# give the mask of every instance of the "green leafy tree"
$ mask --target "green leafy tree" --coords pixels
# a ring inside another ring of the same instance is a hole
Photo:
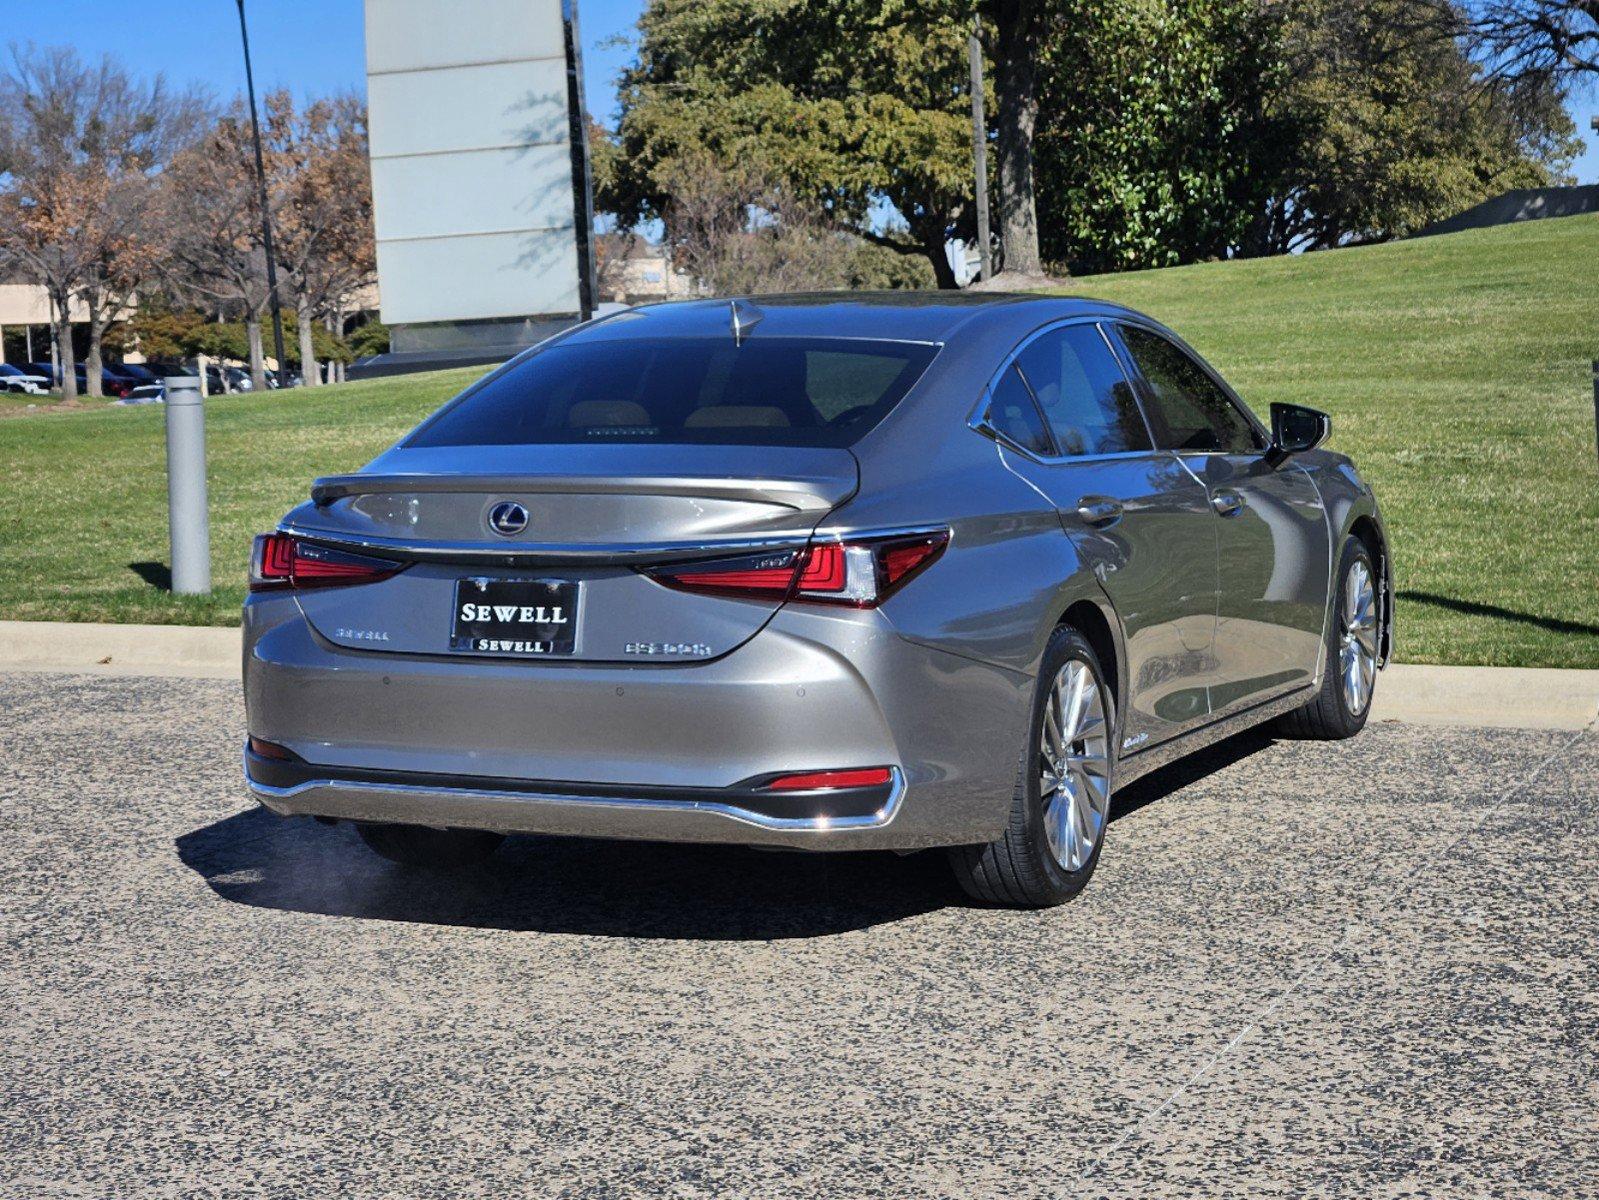
[[[1240,255],[1264,255],[1396,237],[1506,189],[1558,181],[1574,147],[1571,127],[1553,90],[1500,85],[1469,58],[1462,41],[1428,21],[1435,0],[1291,0],[1267,6],[1248,0],[1124,0],[1110,4],[1063,0],[1052,19],[1042,52],[1037,167],[1045,256],[1081,271],[1125,270]]]
[[[955,285],[944,247],[950,235],[970,237],[974,227],[965,48],[971,9],[955,4],[860,0],[656,0],[641,16],[638,60],[622,77],[620,127],[614,144],[595,147],[600,205],[629,219],[671,217],[672,186],[685,161],[707,153],[726,168],[738,166],[780,183],[791,196],[834,225],[893,253],[922,258],[941,286]],[[881,218],[885,202],[904,223],[887,228]]]
[[[1271,98],[1285,83],[1279,16],[1251,0],[1127,0],[1108,4],[1085,0],[1066,0],[1055,7],[1040,54],[1040,114],[1035,156],[1045,257],[1078,270],[1119,270],[1222,257],[1241,244],[1291,152],[1298,130],[1272,112]]]
[[[1463,25],[1428,25],[1435,0],[1291,0],[1284,25],[1284,55],[1289,69],[1276,103],[1300,133],[1266,217],[1266,235],[1247,249],[1258,254],[1398,237],[1510,188],[1542,186],[1561,181],[1576,150],[1574,130],[1551,81],[1525,80],[1513,85],[1472,60],[1457,35]]]

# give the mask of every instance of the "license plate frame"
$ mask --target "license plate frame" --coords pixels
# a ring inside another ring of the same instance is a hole
[[[555,658],[575,655],[581,584],[576,580],[508,578],[474,576],[456,580],[450,624],[449,646],[453,652],[513,658]],[[486,610],[486,617],[479,617],[480,610]]]

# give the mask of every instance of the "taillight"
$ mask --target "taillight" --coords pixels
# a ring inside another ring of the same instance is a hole
[[[388,578],[405,569],[407,564],[355,554],[307,542],[288,534],[272,533],[257,536],[254,543],[249,585],[251,592],[285,589],[301,589],[370,583]]]
[[[948,530],[913,534],[814,543],[803,550],[790,550],[650,570],[650,577],[667,586],[688,591],[749,598],[786,599],[869,608],[877,606],[937,558],[949,542]]]

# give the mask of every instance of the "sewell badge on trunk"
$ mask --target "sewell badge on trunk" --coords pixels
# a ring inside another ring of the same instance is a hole
[[[578,583],[569,581],[496,579],[477,577],[457,580],[451,640],[451,649],[475,653],[530,657],[572,654],[575,648]]]

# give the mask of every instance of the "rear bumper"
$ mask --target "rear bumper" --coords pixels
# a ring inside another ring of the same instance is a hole
[[[249,732],[291,750],[305,770],[286,776],[283,764],[248,756],[245,772],[250,793],[272,812],[507,832],[833,849],[908,849],[990,841],[1005,826],[1031,682],[1011,671],[906,641],[878,613],[784,610],[744,646],[713,662],[668,665],[534,663],[347,650],[317,636],[287,596],[253,597],[245,612],[245,693]],[[809,793],[760,796],[750,782],[786,772],[893,766],[892,786],[879,796]]]
[[[745,842],[815,848],[820,834],[839,849],[852,846],[856,838],[887,828],[898,814],[905,792],[904,774],[895,767],[887,787],[763,795],[754,789],[564,788],[554,784],[471,779],[449,781],[421,776],[373,778],[374,773],[340,772],[298,763],[297,782],[268,783],[262,779],[274,765],[245,752],[245,775],[251,793],[267,808],[281,815],[314,815],[355,820],[491,830],[508,833],[701,842]]]

